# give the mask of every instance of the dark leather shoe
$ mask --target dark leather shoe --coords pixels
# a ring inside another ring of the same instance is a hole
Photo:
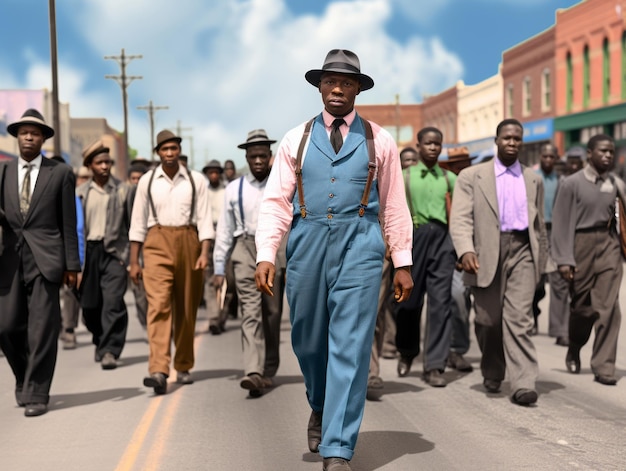
[[[488,393],[496,393],[500,392],[501,385],[501,381],[486,379],[484,379],[483,384]]]
[[[400,356],[399,361],[398,359],[397,372],[399,377],[404,377],[408,375],[411,369],[411,367],[413,359],[412,357],[404,356]]]
[[[423,373],[423,380],[427,383],[433,387],[445,387],[447,384],[447,382],[440,371],[436,369],[428,371]]]
[[[241,388],[249,390],[259,389],[263,389],[263,383],[261,375],[257,373],[252,373],[245,376],[241,379],[240,384]]]
[[[115,369],[117,366],[117,362],[113,354],[109,352],[107,352],[102,356],[101,363],[101,368],[104,370],[108,370]]]
[[[560,346],[569,347],[569,340],[567,337],[559,336],[561,337],[557,337],[555,344]]]
[[[569,372],[573,374],[579,374],[581,369],[580,356],[579,351],[574,350],[569,347],[566,357],[565,361],[566,367]]]
[[[213,335],[221,335],[222,331],[218,325],[210,325],[209,328],[209,332]]]
[[[352,469],[349,464],[349,461],[342,458],[333,457],[329,458],[323,458],[323,471],[351,471]]]
[[[33,417],[40,416],[47,413],[48,409],[47,405],[42,403],[32,403],[27,405],[26,403],[24,413],[25,417]]]
[[[447,361],[447,366],[462,372],[469,372],[473,371],[472,365],[464,358],[462,354],[454,352],[450,352]]]
[[[179,371],[177,374],[177,383],[185,385],[193,384],[194,381],[189,371]]]
[[[383,390],[384,386],[383,380],[378,376],[370,376],[368,380],[366,398],[371,401],[375,401],[379,400]]]
[[[160,395],[166,394],[167,388],[167,376],[163,373],[154,373],[149,376],[144,378],[143,382],[144,386],[153,388],[155,394]]]
[[[594,381],[604,385],[608,385],[611,386],[616,385],[617,381],[617,378],[611,375],[612,376],[604,375],[594,375]]]
[[[537,392],[531,389],[521,388],[516,391],[511,398],[512,402],[519,405],[527,406],[533,404],[537,402],[538,396]]]
[[[322,417],[322,413],[318,412],[312,411],[308,424],[307,431],[308,446],[310,451],[314,453],[319,453],[319,445],[321,441]]]

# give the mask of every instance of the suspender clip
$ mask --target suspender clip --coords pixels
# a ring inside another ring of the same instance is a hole
[[[301,216],[303,219],[306,218],[307,214],[306,212],[306,208],[307,207],[304,206],[300,207],[300,212]]]

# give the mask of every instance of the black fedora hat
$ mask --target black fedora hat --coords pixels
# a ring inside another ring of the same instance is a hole
[[[272,140],[268,138],[266,131],[263,129],[257,129],[249,132],[246,141],[238,146],[239,149],[245,149],[253,145],[264,145],[262,144],[270,145],[276,142],[276,140]]]
[[[54,136],[54,130],[46,124],[42,115],[40,112],[34,109],[29,109],[24,112],[21,118],[17,121],[8,125],[6,130],[14,137],[16,137],[20,126],[27,124],[34,125],[41,129],[45,139],[47,139]]]
[[[360,72],[360,62],[358,56],[351,51],[343,49],[333,49],[328,53],[321,69],[313,69],[308,71],[305,75],[306,80],[315,87],[319,87],[322,74],[332,72],[356,76],[360,82],[362,91],[373,88],[374,82],[372,78]]]
[[[218,170],[221,175],[224,171],[224,170],[222,166],[218,160],[214,159],[210,161],[203,167],[202,172],[203,173],[207,173],[208,170],[213,169],[214,169]]]
[[[155,145],[154,151],[158,151],[161,146],[165,143],[171,141],[176,141],[179,145],[182,141],[182,138],[177,136],[171,131],[166,129],[161,131],[157,134],[156,143],[156,147]]]

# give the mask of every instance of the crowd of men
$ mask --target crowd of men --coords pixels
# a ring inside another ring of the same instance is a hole
[[[131,287],[149,348],[148,373],[142,383],[157,395],[166,394],[173,366],[178,384],[193,384],[194,338],[198,308],[206,308],[211,335],[221,335],[229,318],[241,316],[243,376],[239,385],[255,399],[271,388],[279,367],[280,326],[283,310],[289,309],[292,344],[303,374],[311,414],[307,428],[308,449],[322,455],[324,471],[349,471],[366,400],[384,389],[378,358],[397,359],[397,375],[406,376],[421,353],[424,382],[434,387],[446,387],[445,368],[471,373],[473,366],[464,357],[470,346],[470,309],[481,356],[479,365],[486,393],[497,393],[507,376],[512,403],[527,407],[537,402],[536,381],[540,364],[531,337],[537,333],[538,304],[550,286],[549,333],[558,345],[566,347],[565,362],[569,373],[580,374],[580,352],[595,329],[591,364],[594,380],[603,385],[616,385],[615,362],[621,316],[618,297],[623,265],[615,206],[626,200],[625,182],[611,172],[616,145],[610,135],[595,135],[587,143],[586,165],[578,155],[562,161],[554,144],[543,145],[538,168],[523,166],[517,157],[523,142],[523,124],[513,118],[501,121],[495,131],[496,154],[492,160],[473,165],[467,149],[448,149],[447,160],[440,160],[445,136],[434,126],[419,130],[415,148],[398,149],[390,134],[354,111],[355,96],[373,87],[375,82],[361,71],[358,57],[349,50],[330,50],[321,68],[308,71],[304,78],[320,92],[324,110],[286,133],[274,158],[271,140],[263,129],[253,129],[238,147],[244,151],[249,170],[239,177],[233,162],[212,160],[199,172],[186,167],[181,137],[165,129],[157,135],[154,151],[159,162],[132,162],[125,182],[113,176],[110,150],[102,139],[92,143],[83,151],[83,166],[74,174],[66,164],[42,157],[42,144],[55,133],[38,111],[30,109],[7,129],[18,141],[20,158],[0,166],[0,219],[2,226],[0,269],[0,346],[15,376],[15,398],[27,418],[46,414],[59,339],[64,349],[75,349],[79,316],[92,336],[94,359],[105,370],[115,369],[123,352],[129,319],[123,295]]]

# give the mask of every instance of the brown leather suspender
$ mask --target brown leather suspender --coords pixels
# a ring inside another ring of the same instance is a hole
[[[369,200],[369,196],[374,177],[376,170],[375,148],[372,127],[369,121],[362,118],[361,119],[365,129],[368,152],[369,159],[368,166],[368,175],[365,186],[363,195],[360,202],[359,209],[359,216],[363,216]],[[306,218],[306,207],[304,197],[302,177],[302,158],[305,145],[315,118],[313,118],[306,123],[303,135],[298,149],[295,172],[296,176],[300,213],[302,218]]]

